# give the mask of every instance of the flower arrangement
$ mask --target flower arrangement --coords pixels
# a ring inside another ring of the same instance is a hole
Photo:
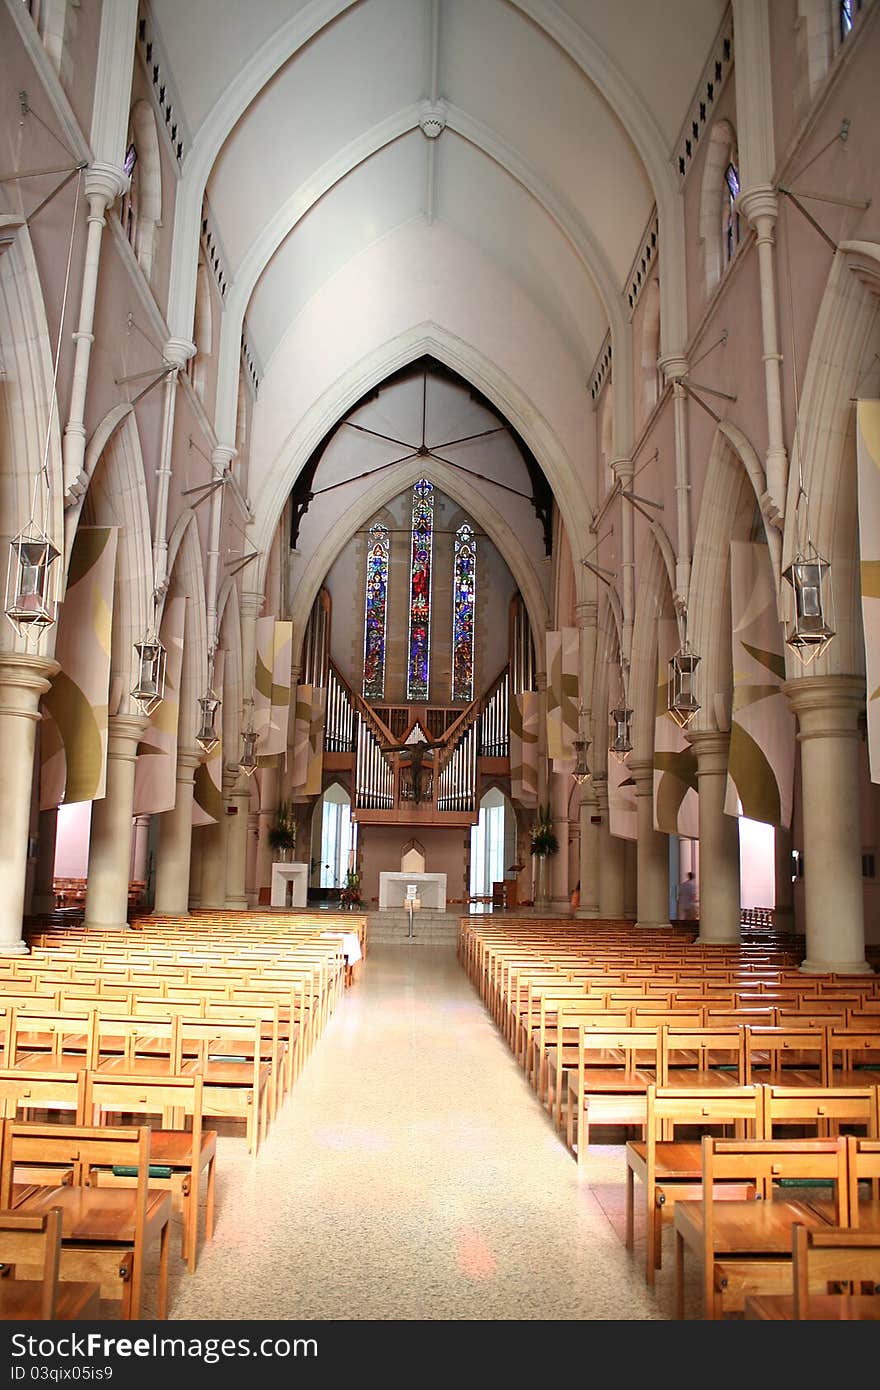
[[[537,813],[537,818],[531,832],[530,850],[531,856],[545,856],[552,855],[558,852],[559,846],[558,838],[552,827],[549,802],[545,808],[538,804]]]
[[[360,893],[360,876],[356,871],[349,869],[346,874],[345,882],[340,891],[340,902],[342,906],[351,909],[356,909],[362,907],[362,901]]]
[[[272,849],[288,852],[295,851],[297,830],[295,817],[292,806],[288,801],[282,800],[278,806],[273,824],[269,827],[268,836],[269,843]]]

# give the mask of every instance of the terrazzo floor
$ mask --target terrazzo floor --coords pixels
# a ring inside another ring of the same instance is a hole
[[[243,1137],[221,1133],[218,1145],[216,1233],[191,1276],[176,1257],[171,1262],[170,1319],[665,1320],[672,1316],[672,1256],[668,1246],[655,1293],[644,1282],[641,1244],[631,1256],[623,1246],[624,1164],[622,1145],[593,1145],[583,1180],[449,947],[376,945],[337,1009],[255,1160],[247,1154]],[[688,1316],[693,1316],[695,1288],[689,1287]]]

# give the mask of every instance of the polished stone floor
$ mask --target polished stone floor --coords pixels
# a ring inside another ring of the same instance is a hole
[[[594,1146],[583,1180],[449,947],[375,946],[337,1010],[256,1159],[247,1156],[243,1137],[221,1134],[218,1156],[218,1213],[214,1241],[202,1249],[194,1276],[172,1260],[170,1319],[411,1319],[658,1320],[672,1317],[672,1258],[667,1256],[654,1294],[645,1286],[639,1246],[633,1259],[623,1246],[624,1161],[622,1145]]]

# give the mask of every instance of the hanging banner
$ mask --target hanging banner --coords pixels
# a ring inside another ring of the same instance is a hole
[[[309,756],[307,777],[304,791],[306,795],[320,795],[322,790],[323,755],[326,700],[326,689],[319,687],[313,687],[311,706],[309,732]]]
[[[40,809],[105,797],[108,726],[108,699],[117,527],[79,527],[73,545],[54,654],[61,667],[42,701],[46,716],[41,727]]]
[[[609,752],[607,756],[608,779],[607,788],[609,815],[609,830],[612,836],[637,841],[637,816],[636,785],[629,767]]]
[[[178,723],[185,622],[186,599],[180,595],[166,602],[161,625],[160,638],[166,650],[165,692],[163,700],[154,711],[139,746],[135,772],[133,814],[153,814],[173,809],[176,799]]]
[[[782,688],[785,678],[783,631],[778,617],[774,581],[766,546],[738,541],[731,542],[731,585],[733,668],[733,711],[724,812],[787,828],[791,823],[796,742],[795,719]]]
[[[579,638],[577,628],[563,628],[546,633],[547,685],[547,755],[553,762],[553,772],[572,772],[575,765],[574,743],[578,735],[579,677]]]
[[[291,789],[303,793],[309,778],[312,698],[314,688],[310,685],[301,684],[297,686],[294,705],[294,723],[292,745],[291,772]]]
[[[291,668],[292,622],[276,621],[273,616],[256,620],[256,650],[254,680],[253,726],[258,735],[257,752],[260,758],[286,752],[291,698]]]
[[[215,730],[219,737],[216,745],[197,768],[195,773],[192,818],[192,826],[203,826],[219,822],[224,814],[222,783],[223,751],[222,728],[222,704],[215,717]],[[219,650],[215,653],[213,688],[222,697],[225,653]]]
[[[684,733],[668,713],[670,671],[668,663],[679,649],[680,643],[677,623],[673,620],[658,620],[658,669],[655,717],[654,761],[654,825],[658,831],[697,839],[699,834],[696,753],[687,742]]]
[[[880,782],[880,400],[859,400],[857,404],[857,440],[858,506],[860,541],[861,598],[866,664],[867,694],[867,728],[870,777],[873,782]]]
[[[538,734],[539,708],[537,691],[527,690],[513,696],[510,705],[510,763],[511,797],[523,806],[532,807],[537,806]]]

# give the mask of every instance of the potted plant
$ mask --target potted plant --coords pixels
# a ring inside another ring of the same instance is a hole
[[[268,836],[270,847],[279,853],[284,860],[292,859],[296,844],[296,822],[292,806],[288,801],[282,800],[277,808],[274,821],[269,829]]]
[[[356,910],[362,907],[362,899],[360,893],[360,874],[354,870],[349,869],[346,874],[345,882],[340,891],[340,902],[342,906],[350,910]]]

